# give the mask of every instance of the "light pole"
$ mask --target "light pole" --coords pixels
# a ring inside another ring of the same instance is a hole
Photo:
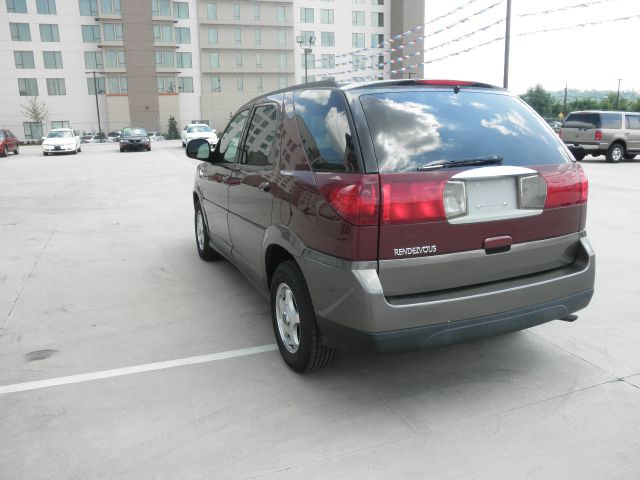
[[[90,72],[85,72],[88,74],[92,74],[93,77],[94,91],[96,106],[99,134],[98,137],[101,144],[102,142],[102,134],[100,117],[98,97],[98,89],[97,82],[96,73],[104,74],[104,72],[99,72],[94,71]]]
[[[506,25],[505,38],[504,71],[503,86],[506,90],[508,88],[509,74],[509,64],[510,44],[511,10],[511,0],[507,0]]]
[[[615,110],[618,110],[619,104],[620,90],[621,78],[619,78],[618,81],[618,86],[616,99]]]
[[[308,55],[312,53],[312,48],[315,42],[315,37],[312,36],[308,38],[308,42],[309,46],[305,46],[306,44],[304,36],[297,36],[296,39],[297,42],[304,51],[304,56],[305,78],[305,83],[308,83],[308,64],[307,59]]]

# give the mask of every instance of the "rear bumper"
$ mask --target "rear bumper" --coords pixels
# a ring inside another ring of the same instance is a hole
[[[595,255],[586,237],[582,237],[575,262],[568,266],[537,274],[475,286],[407,296],[386,297],[383,292],[374,262],[367,264],[351,264],[335,259],[327,261],[326,256],[307,251],[299,261],[309,287],[323,341],[327,345],[343,351],[369,351],[383,353],[414,350],[447,345],[528,328],[546,322],[562,318],[587,306],[592,296],[595,277]]]
[[[565,142],[566,146],[571,150],[588,152],[595,151],[605,151],[609,148],[607,144],[599,144],[577,143],[569,143]]]

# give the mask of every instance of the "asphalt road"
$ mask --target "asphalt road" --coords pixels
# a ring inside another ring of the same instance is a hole
[[[85,145],[81,154],[43,158],[38,147],[24,147],[19,155],[0,159],[0,433],[0,479],[174,479],[307,478],[640,479],[640,233],[640,160],[612,165],[601,159],[583,161],[590,183],[588,230],[598,261],[596,293],[591,304],[574,323],[554,322],[515,334],[439,350],[382,357],[339,354],[330,369],[305,377],[288,370],[275,350],[267,303],[226,260],[207,264],[198,258],[193,236],[191,188],[195,162],[185,157],[178,142],[154,142],[152,152],[119,153],[115,145]]]

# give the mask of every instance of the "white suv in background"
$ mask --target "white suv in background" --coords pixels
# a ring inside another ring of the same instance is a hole
[[[182,146],[185,147],[192,140],[198,138],[206,139],[210,145],[214,146],[217,144],[218,140],[215,129],[212,128],[205,124],[189,124],[181,131]]]

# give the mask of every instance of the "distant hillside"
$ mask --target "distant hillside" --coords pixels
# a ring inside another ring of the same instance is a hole
[[[601,100],[605,98],[609,95],[617,92],[614,90],[584,90],[568,89],[567,96],[568,100],[586,99]],[[630,101],[634,101],[640,98],[640,94],[632,90],[624,90],[620,92],[620,98]],[[548,91],[554,99],[562,101],[564,98],[564,90],[557,91]]]

